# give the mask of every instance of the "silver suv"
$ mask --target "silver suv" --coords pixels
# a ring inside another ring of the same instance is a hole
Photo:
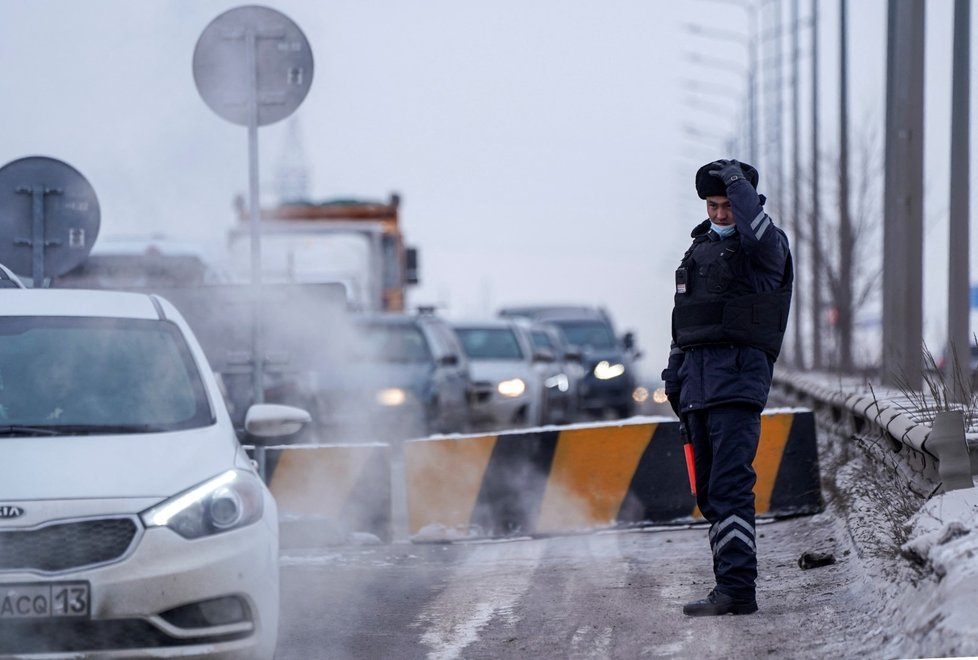
[[[634,362],[642,355],[635,347],[632,333],[625,333],[621,338],[617,337],[609,315],[601,308],[582,306],[551,306],[508,307],[500,310],[499,316],[511,318],[526,318],[556,326],[568,344],[576,347],[581,353],[585,374],[579,389],[579,408],[582,414],[592,417],[603,417],[609,412],[620,418],[633,416],[635,409],[634,392],[636,385],[636,373]]]

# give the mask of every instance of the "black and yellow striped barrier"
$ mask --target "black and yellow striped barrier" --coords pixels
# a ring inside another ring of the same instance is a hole
[[[314,546],[349,542],[352,533],[370,534],[383,541],[391,540],[391,500],[390,447],[385,444],[339,446],[321,445],[298,445],[271,447],[266,448],[266,480],[278,506],[283,546],[308,545]]]
[[[465,538],[555,534],[618,527],[692,522],[701,517],[689,488],[678,422],[641,421],[467,437],[424,439],[404,444],[409,535],[418,542]],[[809,410],[762,414],[761,436],[754,466],[757,476],[755,491],[757,516],[779,517],[819,512],[823,508],[813,415]]]

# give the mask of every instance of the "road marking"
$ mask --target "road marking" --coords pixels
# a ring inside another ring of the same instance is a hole
[[[431,660],[453,660],[460,657],[464,650],[477,641],[482,630],[496,617],[513,627],[521,618],[515,613],[515,607],[527,591],[536,568],[544,552],[546,541],[521,541],[512,543],[479,545],[469,557],[455,570],[449,583],[436,599],[425,608],[415,621],[414,625],[422,628],[421,643],[431,649],[427,657]]]

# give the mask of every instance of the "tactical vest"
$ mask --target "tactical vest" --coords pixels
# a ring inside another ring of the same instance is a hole
[[[696,237],[677,271],[677,290],[672,321],[674,339],[677,346],[683,349],[706,344],[731,344],[752,346],[762,350],[776,360],[780,351],[788,318],[793,282],[793,267],[791,253],[787,254],[785,268],[779,288],[763,292],[756,291],[749,276],[750,270],[749,258],[743,251],[739,240],[711,240],[706,232]]]

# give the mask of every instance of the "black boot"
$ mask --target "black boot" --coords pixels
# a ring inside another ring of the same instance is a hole
[[[735,599],[713,589],[705,599],[694,601],[683,606],[683,613],[689,616],[712,616],[730,614],[740,615],[753,613],[757,611],[758,607],[755,599],[745,600]]]

